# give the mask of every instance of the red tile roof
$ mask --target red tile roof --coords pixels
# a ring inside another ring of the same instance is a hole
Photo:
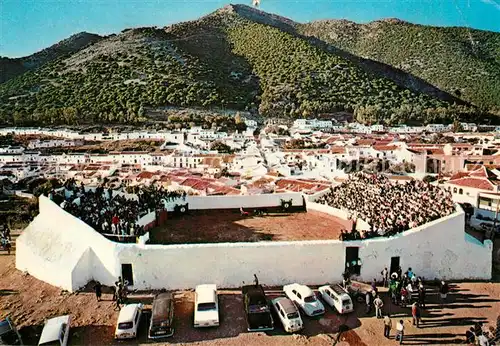
[[[288,191],[301,192],[316,192],[324,190],[329,188],[330,184],[323,183],[319,182],[315,182],[299,180],[289,179],[281,179],[276,182],[276,187],[279,189],[283,189]]]
[[[137,178],[142,179],[151,179],[155,174],[151,172],[145,171],[142,172],[137,175]]]
[[[357,140],[355,144],[358,145],[373,145],[375,142],[375,140],[367,139],[361,139]]]
[[[450,180],[454,180],[461,179],[461,178],[469,176],[469,172],[457,172],[457,173],[453,175],[450,179]]]
[[[459,172],[451,177],[448,183],[450,184],[467,187],[492,191],[496,188],[494,187],[499,184],[499,182],[496,175],[485,167],[481,165],[481,167],[473,171],[465,172]]]
[[[381,151],[390,151],[397,150],[398,148],[397,146],[393,145],[375,145],[372,147],[376,150]]]
[[[460,186],[473,188],[492,191],[494,190],[494,185],[486,179],[484,179],[465,177],[467,178],[456,179],[458,180],[449,181],[449,184]]]

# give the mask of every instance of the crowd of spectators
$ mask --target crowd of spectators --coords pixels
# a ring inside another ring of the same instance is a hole
[[[352,231],[340,235],[343,240],[368,238],[380,236],[390,236],[421,225],[445,216],[451,214],[455,209],[450,192],[425,182],[417,180],[413,180],[403,183],[391,182],[385,175],[375,174],[356,173],[349,176],[347,180],[338,186],[331,188],[330,192],[319,198],[316,202],[325,204],[338,209],[347,210],[355,223],[358,218],[364,220],[370,225],[371,229],[364,232],[357,232],[354,226]]]
[[[127,236],[141,236],[145,233],[144,229],[144,225],[138,225],[137,222],[141,217],[152,211],[164,209],[165,205],[163,201],[168,202],[178,198],[185,198],[185,194],[166,190],[161,187],[157,189],[155,186],[139,188],[136,194],[137,198],[132,198],[121,194],[113,193],[114,190],[109,189],[99,186],[95,189],[85,188],[83,184],[77,185],[74,180],[68,180],[64,185],[64,189],[55,190],[50,193],[49,197],[66,211],[77,217],[98,231],[104,234],[116,236],[114,240],[122,240]],[[66,195],[65,191],[71,192]]]

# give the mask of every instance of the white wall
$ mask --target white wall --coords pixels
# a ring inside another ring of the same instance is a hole
[[[302,206],[303,202],[301,193],[277,193],[275,194],[270,194],[252,195],[248,196],[242,195],[214,196],[187,196],[186,201],[189,205],[189,209],[193,210],[204,209],[228,209],[241,208],[277,207],[281,205],[281,199],[288,201],[292,198],[292,206]]]
[[[29,272],[33,276],[41,280],[71,291],[85,284],[89,278],[94,278],[105,284],[112,284],[120,274],[120,268],[115,252],[118,244],[108,240],[82,221],[68,213],[44,196],[39,196],[39,203],[40,213],[16,240],[16,269]],[[119,244],[123,247],[129,244]]]
[[[310,198],[306,203],[307,207],[307,210],[313,210],[321,212],[332,215],[345,220],[349,219],[349,216],[347,211],[331,207],[325,204],[318,203],[312,202]]]
[[[137,225],[141,226],[145,226],[155,221],[156,219],[156,213],[153,209],[153,211],[147,214],[142,217],[137,221]]]
[[[308,284],[318,284],[339,281],[344,268],[346,247],[358,247],[362,263],[360,279],[369,281],[378,276],[385,265],[390,266],[391,256],[400,256],[402,268],[412,267],[417,275],[430,279],[491,279],[492,245],[490,240],[483,244],[464,233],[464,213],[460,210],[453,214],[393,237],[343,242],[336,240],[279,242],[229,243],[174,245],[146,245],[113,243],[94,231],[84,223],[64,211],[47,198],[40,197],[40,214],[17,240],[16,267],[42,280],[69,290],[75,290],[93,278],[106,285],[111,285],[121,273],[121,264],[131,263],[134,275],[134,289],[156,288],[179,289],[192,288],[197,284],[212,282],[222,287],[239,287],[245,282],[252,282],[254,272],[264,285],[282,285],[296,281]],[[338,210],[319,204],[318,209],[329,214],[338,215]],[[228,207],[221,202],[216,207]],[[249,201],[256,196],[248,196]]]
[[[383,237],[365,240],[343,242],[349,246],[360,247],[359,254],[362,261],[361,279],[368,281],[379,277],[381,271],[385,265],[390,266],[391,258],[399,256],[402,268],[411,267],[417,275],[430,279],[438,278],[449,279],[491,279],[492,251],[493,246],[491,241],[487,241],[483,244],[464,232],[464,221],[465,215],[461,208],[457,205],[457,212],[446,217],[434,221],[389,238]],[[325,205],[308,202],[307,208],[321,211],[339,217],[339,210]],[[364,221],[358,219],[359,223]]]
[[[179,245],[146,245],[144,249],[137,248],[128,248],[119,252],[120,263],[132,263],[134,275],[134,288],[157,288],[178,289],[192,288],[196,285],[208,282],[215,283],[220,287],[238,287],[253,280],[253,273],[257,274],[261,282],[266,285],[281,285],[294,282],[319,283],[340,279],[341,269],[333,263],[343,263],[343,252],[336,250],[329,241],[313,241],[311,242],[274,242],[252,243],[234,243]]]

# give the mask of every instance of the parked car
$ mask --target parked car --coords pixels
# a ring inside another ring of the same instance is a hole
[[[318,291],[320,292],[322,298],[330,307],[334,308],[341,314],[348,313],[353,311],[353,304],[351,298],[345,289],[343,289],[340,285],[336,284],[337,285],[327,285],[319,287]]]
[[[157,295],[154,299],[152,306],[152,312],[148,335],[149,338],[154,339],[173,336],[174,331],[173,326],[174,312],[174,303],[172,293],[162,293]]]
[[[22,339],[14,324],[9,317],[5,317],[7,318],[0,320],[0,345],[22,345]]]
[[[195,292],[194,313],[194,327],[210,327],[219,326],[219,308],[217,294],[217,289],[215,284],[205,284],[196,286]]]
[[[46,321],[43,328],[39,341],[38,345],[55,345],[66,346],[68,342],[69,332],[71,320],[71,315],[65,315],[52,318]]]
[[[282,324],[286,332],[290,332],[291,333],[299,331],[303,328],[303,323],[300,314],[295,305],[291,300],[285,297],[279,297],[272,300],[272,305]]]
[[[267,298],[265,294],[262,286],[257,284],[258,285],[251,285],[243,286],[242,289],[244,309],[247,322],[247,331],[266,331],[274,329],[274,323]]]
[[[305,314],[312,317],[324,314],[325,310],[323,305],[317,298],[313,291],[307,286],[296,283],[286,285],[282,288],[288,298],[292,300]]]
[[[140,321],[142,314],[143,308],[143,304],[139,303],[134,304],[128,304],[123,306],[120,311],[118,318],[117,325],[115,331],[115,339],[132,339],[137,337],[137,332]]]

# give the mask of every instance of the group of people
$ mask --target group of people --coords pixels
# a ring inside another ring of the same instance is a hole
[[[425,182],[417,180],[413,180],[403,183],[391,182],[386,176],[379,174],[367,174],[359,172],[349,176],[347,180],[338,186],[330,188],[330,192],[321,197],[316,201],[335,208],[349,211],[353,220],[362,219],[370,225],[371,229],[360,234],[360,238],[367,238],[381,236],[390,236],[421,225],[453,213],[455,209],[450,192]]]
[[[4,222],[1,227],[0,232],[0,237],[1,245],[2,249],[6,251],[10,256],[11,246],[11,240],[10,229],[7,223],[5,222]]]
[[[393,274],[389,275],[389,271],[386,266],[381,272],[382,278],[382,285],[389,288],[389,293],[391,296],[391,303],[397,305],[404,307],[411,305],[412,324],[419,328],[422,321],[421,317],[422,313],[421,311],[425,306],[425,290],[422,279],[416,276],[411,267],[404,274],[400,266]],[[384,304],[378,293],[377,279],[373,279],[371,287],[365,296],[366,300],[366,313],[370,314],[373,308],[375,309],[375,316],[378,318],[383,318],[384,332],[384,337],[389,338],[393,326],[390,313],[386,313],[383,317],[383,310]],[[405,326],[403,320],[399,320],[396,325],[396,330],[395,341],[403,342]],[[412,299],[412,293],[418,293],[418,299]],[[344,282],[348,282],[348,278],[344,278]]]
[[[500,315],[498,315],[496,323],[496,328],[491,326],[489,331],[483,330],[483,326],[481,322],[478,322],[468,330],[466,331],[465,335],[467,343],[482,346],[490,346],[497,345],[500,341]]]
[[[104,234],[116,236],[117,240],[121,241],[127,236],[140,236],[145,233],[143,225],[138,225],[137,221],[151,210],[164,209],[165,205],[164,202],[177,198],[186,197],[181,193],[164,190],[163,187],[157,188],[155,186],[138,188],[137,199],[131,198],[127,198],[123,195],[113,193],[113,190],[105,188],[101,185],[94,190],[85,188],[81,183],[79,187],[73,180],[65,183],[64,187],[73,193],[66,195],[64,189],[52,191],[49,197],[57,203],[66,211],[77,217],[98,231]]]
[[[422,278],[416,276],[411,267],[405,272],[403,274],[401,267],[398,268],[388,279],[388,272],[386,268],[382,271],[384,286],[389,288],[389,294],[391,297],[391,301],[396,305],[404,307],[416,302],[418,306],[423,308],[425,307],[426,291],[424,287]],[[443,282],[444,287],[447,289],[447,284]],[[414,299],[415,295],[417,299]]]
[[[127,298],[127,291],[128,281],[122,279],[121,275],[114,284],[113,291],[113,297],[112,299],[115,303],[115,310],[120,310],[122,305],[126,304]],[[98,281],[96,281],[93,287],[96,296],[97,302],[101,301],[102,295],[102,291],[103,285]]]

